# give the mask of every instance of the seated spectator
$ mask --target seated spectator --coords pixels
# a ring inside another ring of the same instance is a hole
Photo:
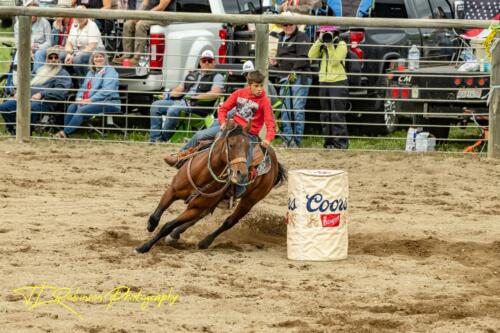
[[[104,48],[97,48],[92,54],[90,58],[90,67],[84,82],[78,91],[75,103],[70,106],[64,118],[64,129],[55,135],[60,138],[65,138],[77,130],[84,120],[91,118],[93,115],[103,113],[120,113],[119,82],[118,74],[115,69],[107,64],[107,60]]]
[[[140,57],[145,51],[149,30],[152,25],[160,25],[165,26],[169,23],[165,21],[135,20],[127,20],[124,25],[123,30],[123,56],[113,59],[113,62],[121,65],[126,58],[130,66],[137,66]],[[175,11],[176,0],[144,0],[140,9],[142,10],[157,11]]]
[[[87,75],[89,59],[93,50],[97,47],[103,47],[101,36],[101,34],[97,26],[93,21],[86,18],[76,18],[70,31],[65,47],[66,54],[64,62],[67,65],[73,65],[73,72],[77,75],[80,82]],[[78,6],[77,9],[84,9],[84,6]]]
[[[284,0],[279,7],[279,12],[283,12],[288,11],[296,13],[305,14],[309,14],[313,9],[322,8],[323,4],[322,0]]]
[[[71,2],[72,6],[83,6],[90,9],[119,9],[119,0],[72,0]],[[106,35],[110,33],[112,26],[113,20],[95,19],[94,21],[101,32]]]
[[[50,41],[51,31],[51,27],[49,22],[46,18],[34,16],[32,16],[31,35],[31,58],[33,59],[36,51],[46,49],[51,45]],[[17,20],[14,26],[14,33],[16,42],[19,41],[19,23]],[[38,7],[37,3],[33,1],[29,1],[25,6],[30,7]],[[14,59],[14,63],[17,64],[17,51]]]
[[[51,38],[51,46],[59,49],[61,61],[64,61],[66,53],[64,52],[64,48],[73,22],[73,18],[67,18],[59,17],[54,20],[52,25]],[[46,57],[46,49],[40,49],[36,51],[34,57],[33,72],[36,73],[37,69],[41,67]]]
[[[183,83],[179,84],[175,89],[171,91],[168,99],[154,102],[150,110],[150,119],[151,123],[150,130],[150,142],[153,143],[157,141],[167,141],[175,134],[175,130],[179,120],[178,118],[182,111],[189,113],[203,113],[204,110],[200,109],[196,110],[195,107],[212,105],[219,95],[223,92],[224,84],[224,79],[221,74],[214,72],[215,64],[215,57],[213,51],[207,50],[201,54],[199,63],[201,69],[189,72],[185,78]],[[166,115],[167,119],[162,127],[162,115]],[[173,100],[182,97],[184,98],[179,100]]]
[[[59,105],[56,101],[64,101],[71,86],[71,79],[67,71],[63,68],[59,58],[59,50],[56,48],[49,48],[46,53],[47,57],[44,65],[38,69],[35,75],[31,81],[31,124],[37,123],[40,118],[40,113],[47,112],[54,112]],[[15,94],[13,98],[6,101],[0,105],[0,112],[8,124],[6,126],[9,133],[15,135],[16,110],[17,103]]]

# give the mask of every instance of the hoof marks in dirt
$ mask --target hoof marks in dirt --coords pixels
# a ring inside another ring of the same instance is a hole
[[[12,229],[2,228],[0,228],[0,234],[7,233],[11,231],[12,231]]]
[[[199,287],[191,285],[187,285],[180,288],[180,292],[185,295],[193,295],[209,299],[218,299],[222,297],[219,293],[212,291]]]
[[[389,240],[370,235],[359,234],[351,238],[350,247],[351,254],[365,254],[383,257],[395,255],[401,255],[419,258],[426,258],[437,255],[447,257],[468,266],[483,266],[489,264],[497,265],[500,264],[500,257],[497,255],[500,250],[500,241],[489,243],[459,242],[450,242],[432,237],[421,239],[401,239]]]
[[[243,252],[243,248],[242,247],[231,242],[224,242],[216,244],[211,248],[215,249],[228,249],[233,250],[239,252]]]

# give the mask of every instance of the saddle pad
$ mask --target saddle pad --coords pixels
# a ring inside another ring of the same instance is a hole
[[[265,157],[261,163],[256,167],[257,176],[260,176],[265,174],[269,172],[272,166],[271,161],[269,154],[266,154]]]
[[[251,165],[255,167],[256,167],[263,162],[264,158],[264,154],[260,145],[261,144],[258,144],[254,145],[254,146],[252,158],[252,162]]]

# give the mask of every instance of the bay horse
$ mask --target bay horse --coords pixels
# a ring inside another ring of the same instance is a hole
[[[247,187],[235,209],[219,227],[198,243],[198,249],[207,249],[218,235],[234,226],[243,217],[250,211],[253,206],[267,195],[273,187],[278,186],[286,180],[286,170],[278,161],[275,153],[271,146],[266,148],[271,162],[271,168],[268,172],[250,180],[247,164],[247,154],[251,143],[248,134],[251,124],[244,128],[238,125],[233,125],[232,121],[228,121],[226,128],[218,138],[211,144],[210,148],[192,156],[179,170],[172,180],[170,185],[163,195],[155,211],[150,215],[147,225],[147,230],[152,233],[158,225],[161,217],[165,211],[174,201],[182,199],[187,203],[186,209],[178,216],[169,222],[164,224],[159,232],[141,246],[134,249],[138,253],[148,252],[155,243],[167,236],[172,240],[178,239],[181,233],[201,219],[214,211],[218,204],[223,199],[231,184],[247,184]]]

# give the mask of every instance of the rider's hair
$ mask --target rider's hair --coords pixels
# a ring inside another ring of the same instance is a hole
[[[265,80],[265,76],[259,71],[251,71],[253,72],[249,72],[247,76],[247,82],[249,85],[253,83],[262,84],[264,81]]]

